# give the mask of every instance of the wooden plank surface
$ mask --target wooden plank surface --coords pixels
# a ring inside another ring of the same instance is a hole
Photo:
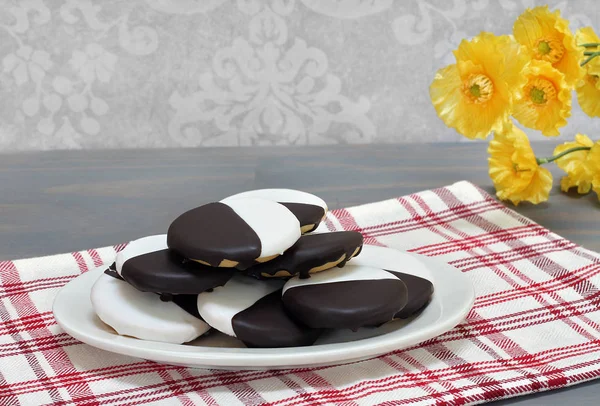
[[[0,259],[12,259],[66,252],[115,244],[148,234],[164,232],[173,218],[187,209],[244,190],[265,187],[288,187],[301,189],[321,195],[332,208],[345,207],[399,196],[464,180],[472,181],[493,194],[493,189],[487,174],[486,143],[465,143],[461,144],[354,146],[289,148],[86,151],[32,153],[0,156]],[[516,210],[556,232],[592,250],[600,251],[600,207],[594,195],[576,197],[563,194],[558,190],[560,172],[554,169],[556,186],[548,203],[536,206],[520,205]],[[539,144],[534,147],[545,155],[551,152],[553,144]]]
[[[487,144],[473,142],[460,144],[351,146],[336,146],[301,148],[199,149],[93,151],[69,151],[0,155],[0,260],[32,257],[112,245],[146,235],[165,232],[171,220],[186,209],[225,197],[230,194],[250,189],[268,187],[290,187],[316,193],[325,199],[332,209],[387,199],[468,179],[493,194],[491,182],[487,174]],[[552,165],[556,185],[549,202],[538,206],[522,205],[514,209],[555,232],[592,250],[600,251],[600,205],[594,195],[579,197],[561,193],[558,187],[561,173]],[[600,384],[595,381],[571,388],[495,403],[521,405],[596,405]],[[555,143],[538,143],[533,146],[539,155],[550,155]]]

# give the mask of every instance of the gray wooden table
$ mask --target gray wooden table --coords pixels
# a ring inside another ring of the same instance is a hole
[[[112,245],[145,235],[162,233],[176,215],[191,207],[219,199],[235,192],[262,187],[290,187],[313,192],[324,198],[332,209],[386,199],[445,185],[461,180],[470,180],[493,194],[491,182],[487,175],[486,144],[473,142],[463,144],[344,146],[297,148],[203,149],[93,151],[72,151],[0,155],[0,260],[31,257]],[[521,205],[516,210],[561,235],[592,250],[600,251],[600,206],[594,195],[581,197],[562,194],[556,185],[549,202],[538,206]],[[593,382],[562,390],[500,402],[497,404],[542,405],[597,405],[600,383]],[[551,154],[554,144],[533,144],[538,155]],[[561,175],[553,168],[557,186]]]

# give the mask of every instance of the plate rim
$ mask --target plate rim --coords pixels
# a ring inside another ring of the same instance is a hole
[[[452,329],[464,319],[474,304],[475,296],[473,284],[468,276],[440,259],[380,246],[366,245],[362,249],[376,252],[382,250],[408,255],[420,261],[435,263],[437,267],[428,267],[434,280],[434,292],[431,303],[437,302],[443,307],[443,303],[439,303],[442,296],[458,286],[465,290],[460,296],[460,309],[438,323],[423,326],[411,340],[402,337],[402,328],[378,336],[340,343],[329,343],[303,347],[273,348],[230,348],[175,344],[141,340],[131,337],[125,337],[103,330],[103,334],[111,334],[106,338],[78,328],[71,322],[77,318],[63,311],[64,301],[68,301],[72,295],[71,290],[81,284],[88,283],[90,290],[93,283],[87,279],[97,278],[104,270],[105,266],[95,268],[69,281],[56,295],[52,307],[54,317],[60,327],[68,334],[84,343],[111,352],[166,363],[201,368],[230,368],[241,369],[272,368],[296,368],[310,366],[350,363],[358,360],[373,358],[390,352],[407,348],[437,336]],[[445,279],[449,276],[453,277],[452,289],[448,284],[435,283],[437,278]],[[87,289],[87,304],[92,308]],[[85,292],[80,291],[73,294],[82,296]],[[81,306],[79,312],[83,313],[86,306]],[[415,323],[422,316],[420,315],[411,322]],[[311,361],[314,357],[318,362]]]

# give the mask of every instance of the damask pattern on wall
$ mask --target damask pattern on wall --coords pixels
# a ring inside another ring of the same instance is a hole
[[[590,25],[600,29],[600,6],[595,0],[561,1],[501,0],[131,0],[0,0],[0,151],[87,148],[126,148],[183,146],[292,145],[350,143],[458,141],[462,138],[441,123],[429,101],[428,87],[436,70],[452,61],[451,51],[463,39],[485,30],[510,33],[512,21],[527,7],[548,3],[553,8],[559,8],[575,27]],[[570,138],[575,132],[600,133],[600,120],[590,120],[577,107],[563,134]]]

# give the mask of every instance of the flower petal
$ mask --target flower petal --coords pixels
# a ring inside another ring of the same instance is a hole
[[[559,129],[567,124],[567,119],[571,114],[571,88],[567,85],[564,74],[553,67],[549,62],[536,60],[532,60],[524,72],[527,81],[524,85],[523,90],[515,101],[513,116],[524,126],[542,131],[544,136],[556,136],[560,134]],[[534,90],[542,93],[543,103],[533,97]]]
[[[600,80],[589,75],[586,76],[580,85],[576,89],[578,102],[582,110],[590,117],[600,117],[600,88],[598,87],[600,84]]]
[[[533,59],[544,60],[551,62],[553,66],[565,75],[565,80],[569,86],[574,86],[583,75],[583,71],[580,66],[581,51],[577,46],[574,35],[570,30],[568,21],[562,18],[558,10],[551,12],[546,5],[527,10],[519,16],[513,27],[513,33],[516,40],[525,47]],[[552,45],[545,51],[540,50],[540,40]]]
[[[595,170],[595,160],[600,161],[600,154],[597,158],[595,154],[600,153],[600,146],[595,148],[593,142],[586,136],[581,134],[577,134],[574,142],[568,142],[556,147],[554,151],[554,155],[560,154],[570,149],[580,147],[592,147],[591,151],[580,151],[572,152],[562,157],[555,161],[558,167],[567,173],[567,176],[563,177],[561,181],[561,190],[566,191],[577,186],[579,194],[587,194],[590,190]]]
[[[489,174],[496,189],[498,198],[510,201],[516,205],[523,201],[528,201],[535,204],[547,200],[552,184],[552,177],[549,171],[538,166],[536,159],[526,134],[516,127],[509,125],[500,132],[495,134],[489,145],[488,151],[490,155],[489,161]]]
[[[470,41],[463,40],[454,54],[457,60],[456,65],[451,65],[438,71],[430,87],[430,96],[438,114],[445,124],[468,138],[479,138],[484,139],[492,132],[501,130],[509,118],[515,94],[525,80],[521,73],[527,62],[527,55],[522,51],[522,47],[508,36],[496,36],[490,33],[483,32]],[[471,94],[473,88],[477,93],[480,86],[486,91],[482,94],[476,93]]]

